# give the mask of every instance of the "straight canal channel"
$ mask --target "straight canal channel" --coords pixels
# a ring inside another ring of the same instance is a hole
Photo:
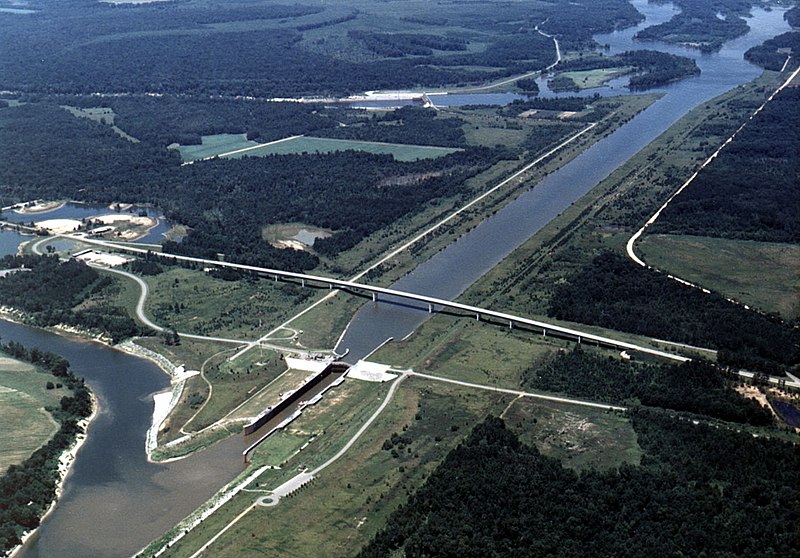
[[[148,463],[143,447],[153,411],[152,395],[169,387],[168,379],[154,364],[99,344],[60,336],[0,320],[0,335],[5,342],[12,340],[61,354],[71,362],[76,375],[85,377],[99,401],[100,410],[67,478],[61,500],[20,555],[25,558],[43,557],[130,556],[170,528],[242,471],[242,453],[248,442],[236,435],[187,459],[164,464]],[[527,239],[696,106],[756,77],[761,71],[743,60],[745,50],[789,29],[783,18],[784,10],[754,10],[748,34],[725,45],[721,51],[709,55],[659,43],[638,43],[631,38],[637,29],[670,19],[675,10],[672,5],[651,5],[645,0],[632,2],[648,19],[635,28],[595,37],[600,44],[609,44],[611,53],[634,49],[655,49],[696,58],[702,74],[662,89],[667,94],[639,115],[511,203],[444,250],[395,283],[392,288],[443,298],[455,298]],[[389,337],[402,338],[428,318],[427,309],[400,305],[367,303],[357,312],[337,350],[350,349],[349,362],[364,356]],[[463,96],[437,97],[437,104],[464,104]],[[16,240],[4,232],[0,246],[12,246]]]

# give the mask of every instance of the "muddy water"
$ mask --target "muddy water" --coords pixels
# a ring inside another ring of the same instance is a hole
[[[23,557],[70,558],[130,556],[162,534],[209,498],[216,490],[235,477],[243,468],[241,453],[245,446],[242,436],[235,436],[190,458],[162,465],[148,464],[145,454],[145,434],[151,420],[153,408],[152,394],[168,387],[169,383],[165,374],[151,363],[96,343],[68,338],[0,320],[0,335],[5,343],[12,340],[60,354],[69,360],[76,375],[84,377],[99,400],[100,412],[91,425],[88,438],[80,451],[66,482],[63,496],[55,510],[44,522],[39,532],[21,553]]]

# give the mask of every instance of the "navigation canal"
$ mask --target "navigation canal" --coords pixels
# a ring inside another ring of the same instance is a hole
[[[747,35],[729,42],[717,53],[701,54],[697,51],[656,42],[637,42],[632,37],[639,29],[667,20],[675,13],[672,4],[656,5],[643,0],[633,0],[633,5],[648,18],[643,23],[633,28],[609,34],[594,36],[599,43],[609,45],[611,53],[637,49],[659,50],[695,58],[702,74],[660,89],[665,95],[635,118],[558,170],[456,241],[392,285],[394,289],[452,300],[548,223],[696,106],[760,75],[761,69],[745,61],[743,55],[749,48],[790,29],[783,19],[784,11],[755,9],[748,23],[751,29]],[[355,315],[337,348],[337,353],[349,349],[348,361],[354,361],[365,356],[389,337],[400,339],[412,332],[429,317],[426,306],[417,308],[408,304],[366,303]]]
[[[22,553],[23,557],[129,556],[174,525],[241,470],[242,437],[234,437],[188,459],[164,465],[149,464],[144,455],[144,440],[153,409],[151,395],[167,387],[168,379],[151,363],[94,343],[70,339],[0,320],[0,335],[5,341],[14,340],[64,355],[70,361],[76,374],[85,377],[100,401],[100,411],[65,483],[65,492],[54,512],[43,522],[38,535]],[[675,9],[670,5],[651,5],[645,0],[632,2],[648,19],[637,28],[595,37],[602,44],[609,44],[612,51],[651,48],[695,57],[703,74],[665,88],[666,95],[637,117],[511,203],[443,251],[394,284],[393,288],[444,298],[455,298],[477,279],[695,106],[757,76],[761,71],[743,60],[743,53],[752,46],[789,29],[782,18],[783,10],[754,10],[749,34],[728,44],[718,53],[707,55],[657,43],[637,43],[631,39],[636,29],[669,19]],[[350,348],[352,360],[363,357],[388,337],[403,338],[427,318],[428,313],[402,306],[367,303],[355,316],[338,349]],[[14,242],[8,233],[0,239],[0,247]]]

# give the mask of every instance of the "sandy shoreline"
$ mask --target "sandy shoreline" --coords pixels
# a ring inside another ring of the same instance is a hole
[[[59,456],[58,465],[58,480],[56,481],[55,496],[48,508],[40,519],[40,525],[53,512],[63,493],[64,485],[73,464],[80,449],[87,439],[91,424],[97,415],[99,410],[99,402],[90,390],[90,395],[92,403],[92,411],[90,415],[77,423],[79,427],[83,430],[83,434],[77,434],[72,444]],[[21,538],[21,543],[12,549],[8,555],[11,558],[13,558],[19,554],[26,544],[38,531],[38,527],[23,534]]]
[[[54,211],[63,207],[69,202],[67,201],[61,201],[57,202],[48,202],[36,203],[32,206],[13,209],[14,212],[23,215],[32,215]]]
[[[151,427],[148,429],[147,442],[151,440],[151,431],[154,441],[163,418],[159,419],[162,414],[166,416],[177,403],[188,375],[178,373],[176,368],[162,355],[135,344],[131,339],[116,346],[98,337],[93,336],[88,332],[74,328],[53,326],[53,328],[39,328],[62,335],[66,333],[79,338],[82,341],[98,342],[108,347],[154,363],[171,379],[172,387],[169,405],[164,405],[165,401],[161,400],[162,405],[155,405]],[[83,429],[83,434],[78,434],[74,442],[59,456],[58,475],[54,499],[40,520],[40,524],[53,512],[63,492],[65,482],[78,453],[88,436],[91,423],[99,412],[99,402],[90,389],[92,408],[90,416],[77,422]],[[25,313],[14,308],[2,306],[0,310],[0,319],[21,325],[29,325],[24,322]],[[38,531],[38,527],[23,534],[21,543],[13,548],[6,556],[13,558],[17,557],[26,544]],[[148,461],[156,463],[152,460],[150,447],[145,448]],[[171,391],[163,391],[164,396]]]

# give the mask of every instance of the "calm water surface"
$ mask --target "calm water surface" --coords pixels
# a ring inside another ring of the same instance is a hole
[[[611,53],[642,48],[657,49],[694,58],[701,69],[701,75],[662,88],[664,96],[629,122],[526,192],[468,233],[391,286],[396,289],[446,299],[454,299],[485,273],[654,139],[694,107],[760,75],[760,69],[744,61],[743,54],[747,49],[789,29],[783,18],[783,10],[764,11],[757,8],[748,22],[752,30],[747,35],[727,43],[721,51],[713,54],[701,54],[696,51],[659,43],[634,41],[632,37],[639,28],[649,25],[649,21],[632,29],[595,37],[600,44],[609,44]],[[410,333],[428,318],[427,309],[399,302],[395,304],[368,303],[358,311],[337,348],[338,353],[349,348],[348,360],[360,359],[389,337],[399,339]],[[642,0],[637,0],[632,3],[649,18],[659,21],[667,19],[674,10],[670,5],[653,6]]]
[[[167,378],[152,364],[94,343],[72,340],[0,320],[0,336],[62,354],[72,362],[75,373],[85,377],[100,400],[101,410],[66,482],[64,496],[53,514],[43,523],[38,538],[23,552],[24,557],[126,556],[138,550],[184,517],[241,470],[242,439],[237,436],[189,459],[166,465],[147,464],[144,452],[145,432],[152,416],[152,394],[167,387]],[[633,42],[632,35],[641,27],[669,19],[674,10],[671,5],[653,6],[642,0],[633,3],[649,20],[633,29],[596,37],[601,44],[609,44],[611,53],[634,48],[653,48],[694,57],[702,69],[702,75],[661,89],[667,94],[640,115],[511,203],[443,251],[394,284],[394,288],[451,299],[456,297],[493,266],[695,106],[757,76],[761,71],[741,59],[746,49],[788,29],[780,11],[755,10],[749,35],[728,43],[719,53],[708,55],[662,44]],[[350,348],[352,359],[360,358],[390,336],[401,339],[427,318],[427,312],[405,306],[368,303],[356,314],[338,349]],[[15,249],[20,237],[0,231],[0,254]],[[66,213],[38,214],[34,219],[76,216],[75,208],[65,208]],[[461,104],[484,103],[473,95]],[[154,232],[146,239],[150,242],[162,232]],[[505,104],[517,96],[512,95],[499,101]]]
[[[26,558],[70,558],[130,556],[186,516],[242,470],[243,438],[236,436],[193,457],[164,465],[148,464],[144,451],[146,431],[150,424],[153,410],[152,394],[168,388],[170,382],[159,368],[149,362],[93,342],[74,339],[0,320],[0,336],[4,342],[16,341],[60,354],[70,361],[74,373],[85,378],[99,401],[100,412],[91,425],[88,438],[80,450],[65,484],[65,491],[54,512],[44,522],[37,535],[21,554]]]

